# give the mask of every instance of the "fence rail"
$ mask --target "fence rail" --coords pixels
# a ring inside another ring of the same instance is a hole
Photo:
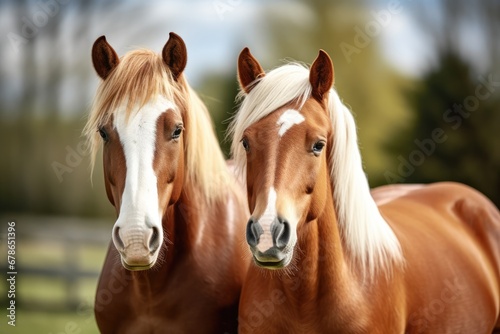
[[[82,302],[89,300],[83,300],[80,292],[82,280],[97,280],[108,243],[110,239],[111,221],[99,222],[79,218],[41,217],[33,217],[24,216],[16,218],[6,217],[0,217],[3,222],[16,221],[16,255],[17,287],[16,295],[23,298],[16,298],[16,303],[20,308],[32,310],[59,311],[76,310]],[[63,290],[63,298],[37,298],[23,294],[23,289],[30,290],[29,285],[38,280],[47,282],[47,278],[50,284],[37,284],[38,289],[57,290]],[[86,269],[82,264],[86,261],[82,256],[88,248],[93,248],[98,255],[100,262]],[[36,263],[37,253],[48,249],[52,250],[48,256],[53,256],[55,260],[48,263]],[[6,248],[6,233],[5,222],[0,235],[0,245]],[[0,264],[1,272],[5,274],[9,271],[7,267],[6,259],[1,259]],[[1,294],[2,305],[5,305],[7,294]],[[85,296],[90,299],[93,296]]]

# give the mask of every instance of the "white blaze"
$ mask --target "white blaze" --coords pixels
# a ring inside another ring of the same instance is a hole
[[[293,125],[294,125],[302,123],[305,119],[303,115],[298,111],[293,109],[289,109],[282,114],[277,122],[277,123],[280,127],[279,131],[278,133],[281,138],[289,128],[290,129]]]
[[[277,217],[277,212],[276,205],[277,195],[275,190],[272,186],[269,191],[268,197],[267,206],[263,214],[258,221],[264,232],[260,235],[259,242],[256,247],[260,252],[264,252],[273,246],[273,241],[271,231],[271,225]]]
[[[147,104],[126,120],[125,110],[119,110],[115,115],[114,123],[122,144],[127,168],[126,177],[119,216],[116,225],[127,230],[132,228],[138,232],[156,226],[161,236],[162,232],[161,223],[161,215],[158,198],[157,179],[153,166],[156,143],[156,131],[158,118],[165,112],[174,108],[174,104],[163,97],[158,97],[155,101]],[[123,240],[127,246],[127,240]],[[148,226],[144,225],[148,221]]]

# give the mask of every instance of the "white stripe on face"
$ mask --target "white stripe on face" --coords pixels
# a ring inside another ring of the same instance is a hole
[[[114,123],[122,144],[125,157],[127,170],[124,190],[118,219],[115,225],[122,227],[135,227],[143,230],[154,226],[158,228],[162,241],[161,215],[158,198],[157,179],[153,166],[156,143],[156,131],[158,118],[166,111],[175,109],[174,103],[162,97],[158,97],[155,101],[148,103],[126,120],[125,111],[121,110],[116,113]]]
[[[293,125],[294,125],[302,123],[305,119],[303,115],[298,111],[293,109],[289,109],[284,112],[280,117],[276,124],[280,126],[279,132],[278,133],[281,138],[289,128],[290,129]]]
[[[264,252],[273,247],[273,240],[271,230],[271,225],[277,217],[277,211],[276,207],[277,195],[274,187],[271,187],[269,191],[268,196],[267,206],[264,212],[260,218],[259,217],[258,223],[262,227],[263,231],[259,238],[259,242],[256,247],[260,252]]]

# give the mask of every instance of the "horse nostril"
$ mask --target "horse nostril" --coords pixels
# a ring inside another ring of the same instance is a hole
[[[255,247],[256,247],[259,241],[260,236],[263,232],[262,229],[259,224],[255,224],[257,223],[252,218],[248,221],[247,225],[246,234],[247,242],[250,246]]]
[[[159,231],[157,227],[152,227],[153,232],[152,233],[149,244],[150,252],[153,253],[157,250],[160,245],[160,236]]]
[[[113,233],[115,246],[119,251],[123,251],[125,247],[123,242],[120,236],[119,231],[120,228],[117,225],[114,229]]]
[[[275,236],[275,246],[280,249],[281,249],[285,248],[288,243],[289,243],[291,234],[291,228],[289,223],[285,220],[281,218],[277,218],[278,223],[273,233]]]

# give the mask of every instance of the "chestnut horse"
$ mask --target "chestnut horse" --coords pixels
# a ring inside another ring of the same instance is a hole
[[[239,168],[246,173],[248,199],[251,215],[247,225],[246,236],[255,264],[250,267],[243,287],[240,304],[239,333],[475,333],[486,334],[500,329],[500,215],[497,208],[480,193],[464,185],[454,183],[390,186],[375,189],[374,194],[379,203],[372,197],[362,166],[354,119],[333,88],[333,66],[328,55],[322,50],[309,70],[297,64],[287,64],[266,74],[248,49],[243,49],[238,61],[238,75],[244,99],[231,127],[233,155]]]
[[[90,141],[93,164],[96,152],[102,144],[106,193],[118,216],[112,230],[112,239],[99,281],[95,303],[95,315],[100,332],[108,333],[235,333],[237,329],[237,310],[242,283],[250,260],[245,261],[244,237],[245,223],[249,216],[243,189],[239,189],[225,162],[214,133],[208,111],[188,84],[183,74],[187,59],[186,47],[182,39],[172,32],[160,56],[148,50],[133,50],[120,59],[103,36],[95,41],[92,51],[92,59],[96,72],[102,79],[85,131]]]

